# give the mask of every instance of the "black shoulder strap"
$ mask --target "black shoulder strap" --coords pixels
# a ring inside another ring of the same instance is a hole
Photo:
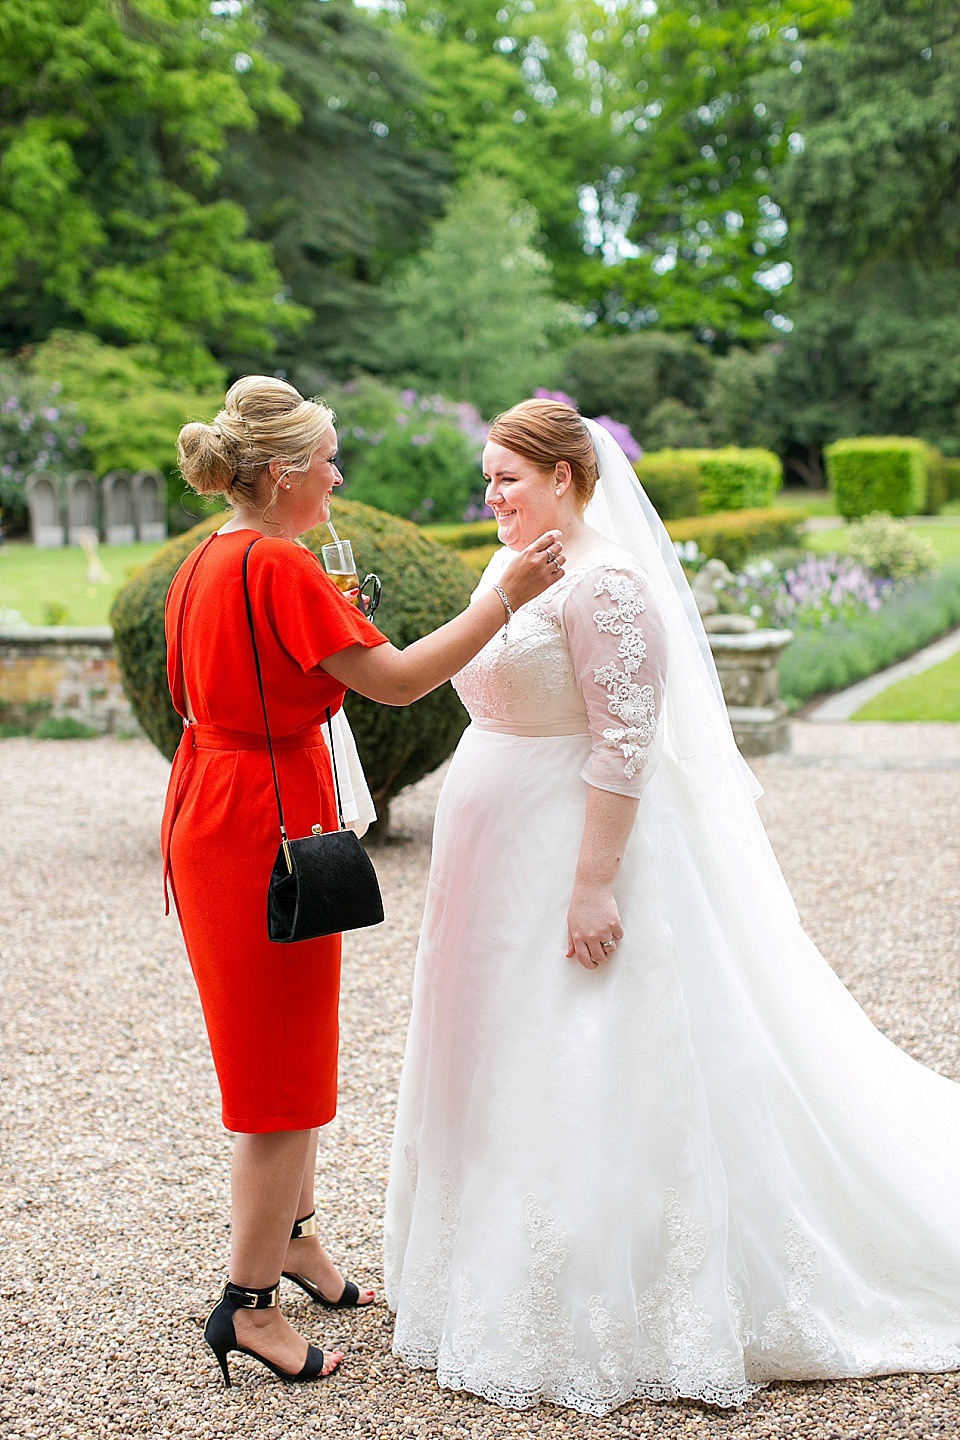
[[[256,672],[277,806],[282,845],[289,872],[293,870],[284,818],[277,772],[269,727],[264,692],[247,577],[249,555],[257,540],[252,540],[243,554],[242,575],[246,611],[254,656]],[[330,748],[337,803],[339,826],[344,829],[343,815],[332,732],[331,711],[329,706],[326,712],[330,742]]]

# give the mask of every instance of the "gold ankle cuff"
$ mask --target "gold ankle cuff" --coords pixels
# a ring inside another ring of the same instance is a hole
[[[297,1220],[294,1225],[292,1230],[291,1239],[297,1239],[316,1235],[318,1230],[316,1218],[316,1213],[315,1211],[301,1220]]]

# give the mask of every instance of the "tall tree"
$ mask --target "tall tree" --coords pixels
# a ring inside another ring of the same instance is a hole
[[[948,0],[857,0],[836,42],[815,45],[781,103],[799,113],[798,143],[783,171],[779,196],[790,220],[796,270],[795,329],[786,342],[778,372],[780,390],[789,387],[788,437],[795,466],[816,479],[820,446],[842,433],[916,433],[960,453],[960,277],[955,266],[960,247],[960,128],[956,109],[960,85],[960,10]]]
[[[555,289],[560,296],[579,303],[588,292],[591,274],[603,268],[601,256],[585,252],[587,221],[579,200],[583,189],[591,189],[611,154],[610,128],[597,97],[587,57],[588,42],[581,23],[579,0],[405,0],[403,7],[385,9],[384,18],[425,80],[426,91],[415,115],[426,141],[446,155],[458,179],[481,172],[504,177],[538,215],[542,247],[551,265]]]
[[[611,128],[619,143],[597,187],[596,210],[600,241],[612,262],[593,301],[598,317],[612,325],[651,325],[692,332],[721,351],[734,343],[754,344],[770,336],[779,294],[790,278],[787,223],[773,193],[773,171],[789,151],[790,115],[770,108],[756,90],[758,77],[799,67],[810,39],[837,26],[849,0],[632,0],[610,7],[597,0],[594,24],[587,24]]]
[[[276,361],[292,371],[318,366],[341,372],[356,366],[376,370],[383,366],[381,340],[387,319],[380,282],[393,266],[422,242],[430,222],[439,215],[448,187],[449,165],[431,146],[415,117],[424,85],[402,57],[394,38],[349,0],[261,0],[259,7],[262,52],[282,70],[283,89],[299,110],[300,120],[294,129],[281,114],[262,116],[257,130],[237,138],[225,171],[226,190],[245,206],[257,237],[269,241],[289,294],[312,310],[313,321],[281,344]]]
[[[286,299],[268,247],[249,237],[243,207],[217,196],[215,186],[230,134],[252,129],[264,113],[293,124],[299,115],[278,84],[276,68],[261,55],[257,18],[233,0],[41,0],[3,0],[0,20],[0,348],[14,349],[38,341],[58,327],[90,329],[109,342],[146,341],[155,346],[168,373],[202,384],[219,374],[214,358],[236,351],[269,352],[278,334],[306,317]]]
[[[396,370],[432,380],[441,391],[475,403],[486,416],[519,400],[552,377],[556,362],[550,346],[565,322],[564,310],[553,296],[548,263],[536,248],[537,218],[502,178],[478,175],[464,182],[444,219],[435,228],[430,243],[390,288],[398,314],[393,339]]]

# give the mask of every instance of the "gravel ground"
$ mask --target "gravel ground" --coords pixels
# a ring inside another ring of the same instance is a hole
[[[384,1307],[332,1317],[287,1293],[288,1312],[311,1339],[350,1351],[342,1371],[325,1385],[285,1388],[251,1362],[237,1360],[235,1389],[225,1393],[199,1330],[223,1279],[227,1242],[229,1138],[220,1130],[216,1087],[197,1002],[175,922],[162,916],[156,836],[167,767],[145,741],[1,742],[4,881],[0,1088],[0,1437],[205,1436],[290,1440],[328,1433],[403,1437],[642,1436],[803,1437],[808,1440],[955,1435],[960,1413],[960,1377],[891,1377],[865,1382],[778,1386],[765,1391],[736,1413],[636,1403],[599,1422],[546,1406],[516,1415],[437,1389],[430,1374],[406,1371],[390,1354],[391,1321]],[[960,726],[796,725],[795,755],[756,763],[765,787],[762,812],[810,932],[878,1025],[922,1061],[960,1079],[960,991],[957,968],[960,775]],[[438,778],[432,776],[395,804],[396,837],[376,855],[390,920],[381,930],[347,939],[341,1109],[321,1158],[321,1227],[330,1249],[357,1280],[379,1282],[379,1239],[388,1145]],[[212,876],[228,905],[231,878]]]

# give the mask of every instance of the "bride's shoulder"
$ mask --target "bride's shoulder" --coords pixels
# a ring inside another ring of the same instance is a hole
[[[571,590],[579,586],[587,586],[600,580],[604,574],[614,573],[627,576],[641,586],[648,583],[648,577],[636,557],[630,551],[596,533],[591,538],[589,546],[569,559],[564,579],[558,585]]]

